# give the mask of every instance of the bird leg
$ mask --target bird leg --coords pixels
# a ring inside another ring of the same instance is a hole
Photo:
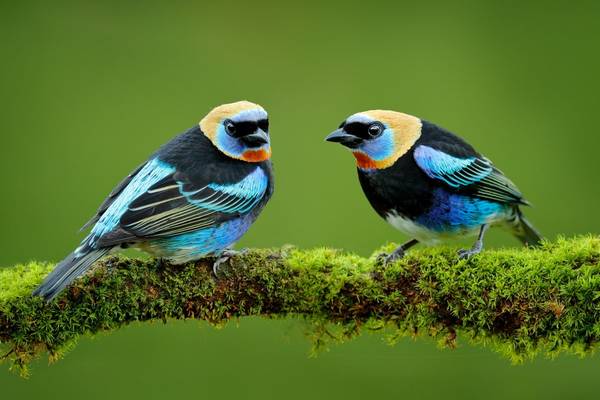
[[[231,258],[237,255],[239,255],[247,252],[247,249],[243,249],[239,251],[234,250],[230,248],[227,248],[221,252],[216,259],[213,265],[213,273],[215,277],[218,277],[218,271],[220,266]]]
[[[458,255],[460,259],[467,259],[474,255],[479,254],[483,248],[483,237],[489,226],[488,224],[483,224],[480,229],[479,233],[478,238],[474,244],[471,249],[462,249],[458,251]]]
[[[384,266],[391,263],[404,257],[406,251],[410,248],[419,243],[417,239],[412,239],[399,246],[389,254],[383,254],[379,256],[382,257]]]

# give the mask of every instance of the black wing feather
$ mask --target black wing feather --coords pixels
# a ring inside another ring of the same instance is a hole
[[[266,193],[233,194],[211,188],[210,183],[204,180],[197,180],[193,182],[184,173],[177,172],[158,182],[131,203],[126,212],[122,215],[118,229],[103,236],[99,241],[100,246],[108,246],[136,239],[162,238],[191,232],[215,226],[249,212],[239,207],[259,201]]]
[[[423,120],[422,135],[413,153],[420,168],[425,171],[428,176],[436,180],[452,190],[469,194],[483,199],[512,204],[528,204],[515,184],[509,179],[488,159],[477,152],[472,146],[456,135],[434,124]],[[419,160],[419,150],[420,146],[426,146],[442,153],[447,158],[437,165],[425,163],[423,159]]]
[[[117,197],[123,190],[147,163],[146,161],[140,165],[120,182],[111,192],[100,205],[95,215],[79,229],[82,231],[95,224],[107,210]]]

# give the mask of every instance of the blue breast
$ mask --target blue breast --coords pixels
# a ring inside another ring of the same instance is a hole
[[[433,194],[433,202],[431,207],[424,213],[418,217],[416,222],[434,231],[441,232],[455,232],[474,229],[486,223],[505,218],[508,211],[508,207],[502,204],[461,194],[451,193],[444,189],[436,189]]]
[[[245,216],[240,218],[234,219],[223,223],[217,226],[169,238],[161,239],[153,241],[150,245],[165,256],[179,262],[185,262],[191,260],[200,258],[207,255],[216,254],[238,241],[249,228],[252,223],[252,216]]]

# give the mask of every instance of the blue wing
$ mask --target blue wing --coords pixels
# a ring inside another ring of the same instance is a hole
[[[480,198],[504,203],[527,204],[517,187],[485,157],[472,156],[463,158],[450,155],[442,150],[420,144],[414,151],[414,158],[418,166],[431,178],[439,181],[454,190],[467,192]]]
[[[267,175],[259,165],[241,180],[230,183],[216,183],[201,177],[190,177],[186,174],[163,162],[153,160],[144,166],[112,202],[98,220],[92,231],[98,246],[103,247],[153,238],[165,238],[209,228],[248,213],[261,201],[267,191],[269,180]]]
[[[138,174],[143,168],[147,166],[146,162],[139,166],[119,183],[111,192],[103,202],[98,209],[96,213],[86,224],[81,227],[80,232],[91,226],[95,225],[112,204],[122,192],[131,182]],[[151,167],[155,168],[156,166]]]
[[[210,183],[199,186],[186,180],[181,174],[175,174],[150,188],[147,193],[134,201],[121,219],[121,228],[140,237],[168,237],[191,232],[215,226],[221,223],[249,213],[263,197],[267,189],[268,183],[268,177],[261,168],[257,167],[254,171],[241,180],[235,183],[225,184]]]

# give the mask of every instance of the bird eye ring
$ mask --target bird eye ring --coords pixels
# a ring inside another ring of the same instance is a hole
[[[368,132],[371,137],[376,137],[380,135],[383,132],[384,128],[382,124],[378,123],[372,123],[368,128]]]
[[[234,136],[236,132],[236,127],[234,123],[230,120],[226,120],[225,122],[224,120],[224,126],[227,134],[231,136]]]

